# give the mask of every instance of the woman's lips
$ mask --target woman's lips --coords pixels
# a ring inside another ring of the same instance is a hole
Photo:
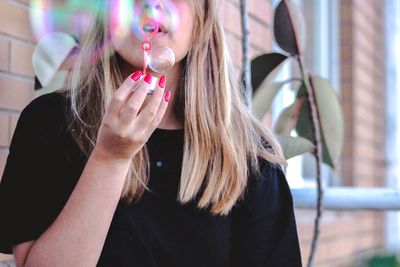
[[[152,19],[147,19],[141,26],[144,34],[152,36],[156,35],[160,33],[168,33],[168,30],[163,23],[157,21]],[[154,32],[157,31],[157,33]]]
[[[158,31],[160,32],[156,33],[154,37],[163,36],[167,35],[167,33],[166,32]]]

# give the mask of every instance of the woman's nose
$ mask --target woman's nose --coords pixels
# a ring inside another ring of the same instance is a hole
[[[161,10],[162,6],[161,2],[157,0],[145,0],[144,3],[144,7],[145,9],[150,11],[154,9],[155,10]]]

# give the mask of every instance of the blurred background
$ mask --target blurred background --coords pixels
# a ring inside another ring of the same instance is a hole
[[[322,180],[325,188],[342,186],[361,187],[388,187],[400,190],[399,162],[400,146],[400,93],[400,0],[292,0],[303,12],[307,31],[304,55],[304,63],[310,71],[328,79],[338,95],[345,119],[344,147],[338,165],[334,170],[324,165],[322,169]],[[313,266],[323,267],[340,266],[400,266],[398,262],[400,249],[400,212],[380,210],[325,210],[322,218],[320,238]],[[35,90],[35,74],[32,64],[32,55],[38,40],[33,33],[30,15],[30,5],[42,1],[14,0],[0,0],[0,178],[4,168],[12,135],[21,110],[40,93]],[[274,41],[273,28],[273,12],[279,0],[248,0],[250,37],[250,57],[253,58],[264,53],[279,50]],[[237,75],[242,71],[242,50],[239,0],[220,0],[220,12],[224,25],[228,45]],[[292,189],[315,188],[315,162],[311,153],[290,159],[286,176]],[[297,224],[304,266],[310,251],[315,211],[297,207],[295,200]],[[295,95],[292,88],[288,86],[281,90],[274,100],[272,108],[262,119],[269,129],[277,119],[281,109],[293,102]],[[293,62],[287,61],[279,70],[274,79],[283,80],[294,74]],[[12,256],[0,254],[0,266],[13,266]]]

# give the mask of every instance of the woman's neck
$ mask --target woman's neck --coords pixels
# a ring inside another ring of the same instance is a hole
[[[167,81],[165,89],[171,91],[171,97],[169,102],[168,107],[160,123],[157,127],[164,129],[180,129],[184,127],[183,123],[174,113],[174,107],[178,99],[173,96],[178,95],[179,83],[181,78],[182,68],[180,63],[176,63],[170,70],[163,74],[167,77]],[[123,79],[127,77],[137,70],[138,68],[130,64],[123,59],[117,54],[117,62]],[[162,75],[157,73],[156,73],[149,69],[148,68],[147,72],[158,78]],[[150,99],[151,95],[148,95],[144,101],[143,106],[147,104]]]

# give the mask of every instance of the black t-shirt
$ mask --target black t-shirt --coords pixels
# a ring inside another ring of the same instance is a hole
[[[266,161],[261,161],[262,173],[259,177],[251,176],[244,200],[238,202],[227,216],[214,216],[207,210],[198,209],[194,200],[186,205],[179,204],[176,199],[183,152],[184,129],[170,130],[157,128],[147,142],[151,161],[150,191],[146,191],[140,201],[134,204],[126,204],[120,201],[117,207],[97,266],[123,267],[146,266],[205,266],[209,267],[216,266],[266,266],[293,267],[302,266],[291,193],[282,170]],[[41,95],[25,107],[20,116],[10,146],[10,151],[0,185],[0,253],[11,253],[11,246],[25,241],[37,239],[53,222],[61,211],[78,180],[87,161],[66,129],[65,111],[68,103],[64,93],[54,93]]]

